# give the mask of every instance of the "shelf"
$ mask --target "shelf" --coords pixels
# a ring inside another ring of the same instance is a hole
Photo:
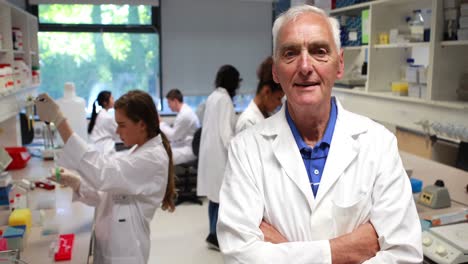
[[[11,96],[9,95],[14,95],[22,93],[31,91],[39,87],[39,84],[35,84],[29,87],[21,88],[16,88],[5,90],[3,90],[0,94],[0,100],[4,97]]]
[[[368,48],[368,45],[362,45],[360,46],[351,46],[341,47],[346,51],[354,51],[361,50],[365,48]]]
[[[428,2],[425,0],[377,0],[373,2],[373,4],[380,5],[396,5],[407,4],[411,4],[413,2]]]
[[[334,15],[342,13],[347,13],[358,12],[364,9],[366,9],[370,7],[370,4],[373,2],[366,2],[358,4],[357,4],[344,7],[340,8],[337,8],[330,11],[330,15]]]
[[[408,48],[423,47],[427,47],[429,46],[429,42],[415,42],[411,43],[405,43],[387,44],[377,44],[373,46],[374,48],[379,49],[385,49],[404,48]]]
[[[16,115],[19,111],[19,110],[27,105],[32,104],[26,101],[29,94],[34,92],[39,86],[35,85],[30,87],[24,88],[16,88],[4,91],[0,94],[0,123]]]
[[[458,41],[442,41],[441,44],[442,47],[453,46],[468,46],[468,40],[460,40]]]
[[[406,102],[422,104],[430,106],[435,106],[449,108],[451,109],[468,110],[468,102],[460,101],[446,101],[428,100],[420,98],[411,97],[405,96],[396,96],[391,93],[393,92],[366,92],[362,89],[352,89],[336,87],[333,87],[333,91],[336,91],[342,93],[356,94],[366,96],[383,98],[398,101],[402,101]]]

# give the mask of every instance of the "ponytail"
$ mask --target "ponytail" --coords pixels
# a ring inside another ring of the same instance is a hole
[[[175,205],[174,201],[177,194],[176,192],[175,185],[175,175],[171,147],[169,141],[165,134],[161,131],[159,134],[161,135],[163,144],[169,158],[168,181],[165,194],[162,203],[162,209],[165,210],[169,210],[169,212],[173,212],[175,209]]]
[[[90,121],[88,125],[88,134],[92,134],[91,133],[95,125],[96,120],[97,116],[96,107],[96,100],[93,104],[92,113],[91,112],[91,117]]]
[[[88,127],[88,134],[92,134],[91,133],[95,125],[96,119],[98,114],[96,111],[96,103],[97,103],[102,107],[104,108],[106,105],[108,106],[112,93],[109,91],[104,90],[106,91],[101,91],[98,95],[96,100],[94,101],[92,111],[91,118]]]

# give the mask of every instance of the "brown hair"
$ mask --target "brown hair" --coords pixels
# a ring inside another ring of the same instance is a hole
[[[273,61],[273,57],[269,56],[260,64],[257,70],[257,77],[259,81],[258,81],[256,94],[259,94],[262,90],[263,86],[267,86],[273,93],[277,91],[281,91],[282,89],[283,88],[279,84],[274,81],[272,71]]]
[[[173,100],[175,99],[179,101],[179,102],[183,102],[184,101],[183,99],[183,95],[180,90],[176,89],[173,89],[171,90],[167,93],[166,98],[169,99]]]
[[[150,139],[160,134],[162,139],[163,145],[169,158],[168,182],[167,185],[165,195],[162,202],[162,210],[168,210],[171,212],[175,210],[174,200],[176,196],[175,183],[175,175],[172,154],[172,152],[169,141],[164,133],[160,132],[158,114],[153,100],[149,94],[140,90],[132,90],[121,96],[115,103],[114,108],[117,109],[123,110],[128,118],[134,122],[142,121],[146,124],[148,137]]]

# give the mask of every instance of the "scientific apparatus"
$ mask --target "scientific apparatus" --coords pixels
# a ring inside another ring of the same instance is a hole
[[[423,190],[419,198],[418,203],[431,208],[436,209],[445,208],[451,206],[451,201],[448,189],[444,186],[444,182],[441,180],[437,180],[434,185],[426,186]]]
[[[461,223],[458,224],[436,227],[431,228],[422,234],[423,250],[424,255],[437,263],[446,264],[468,263],[468,223]]]

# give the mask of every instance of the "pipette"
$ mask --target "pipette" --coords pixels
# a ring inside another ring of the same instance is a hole
[[[50,127],[50,122],[45,121],[45,123],[47,127],[49,136],[50,136],[50,140],[53,153],[54,167],[55,176],[58,183],[60,180],[60,167],[56,165],[57,158],[54,141],[53,139],[54,137],[52,133],[52,131]],[[47,99],[43,98],[38,98],[40,99],[36,99],[40,102],[43,102]]]
[[[56,165],[57,158],[54,141],[53,139],[54,137],[52,133],[52,131],[50,127],[50,123],[49,122],[45,122],[45,123],[47,127],[49,136],[50,136],[50,140],[53,153],[54,167],[55,176],[58,183],[59,181],[60,183],[60,167]]]

